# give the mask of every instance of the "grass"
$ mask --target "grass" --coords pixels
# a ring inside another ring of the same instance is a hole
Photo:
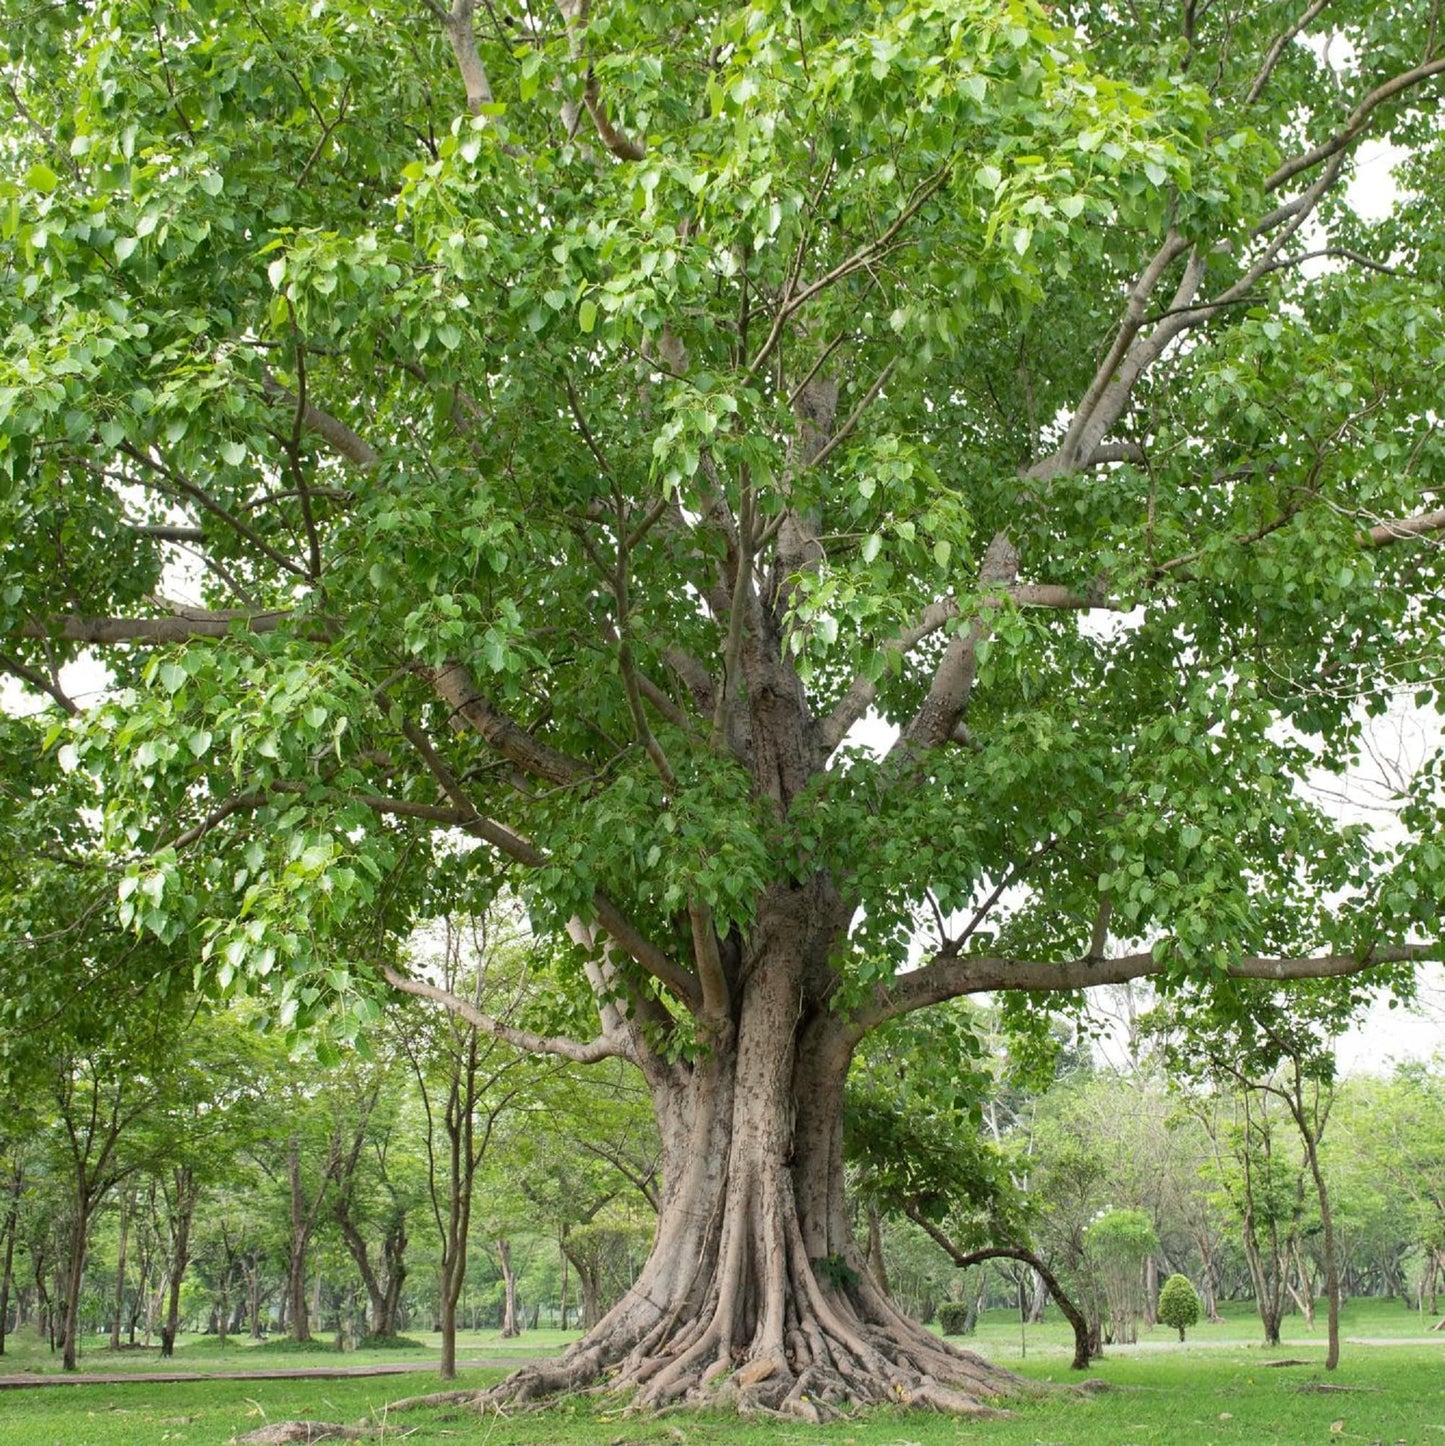
[[[149,1446],[160,1442],[220,1446],[240,1433],[283,1418],[353,1421],[369,1415],[385,1428],[376,1440],[425,1443],[465,1441],[480,1446],[850,1446],[1076,1446],[1291,1446],[1324,1442],[1445,1443],[1445,1334],[1418,1344],[1430,1322],[1389,1303],[1355,1302],[1344,1313],[1344,1335],[1397,1343],[1345,1346],[1341,1368],[1327,1376],[1322,1368],[1323,1327],[1310,1336],[1296,1318],[1287,1319],[1282,1349],[1264,1350],[1257,1322],[1246,1310],[1232,1309],[1223,1325],[1199,1327],[1182,1346],[1171,1331],[1142,1332],[1139,1347],[1114,1349],[1088,1376],[1110,1389],[1084,1394],[1070,1388],[1081,1378],[1067,1370],[1069,1332],[1055,1321],[1027,1328],[1025,1358],[1021,1360],[1018,1321],[996,1311],[965,1344],[1053,1390],[1012,1403],[1010,1419],[974,1423],[892,1409],[822,1428],[746,1423],[727,1417],[684,1415],[655,1420],[622,1416],[613,1402],[574,1398],[540,1413],[482,1420],[467,1412],[433,1410],[387,1414],[387,1402],[435,1387],[432,1375],[330,1380],[228,1381],[213,1374],[180,1384],[24,1389],[0,1393],[0,1438],[9,1446]],[[467,1333],[458,1344],[461,1359],[544,1355],[575,1337],[542,1330],[505,1343],[492,1332]],[[174,1365],[211,1371],[287,1363],[286,1356],[238,1344],[221,1353],[211,1341],[179,1346]],[[415,1349],[344,1356],[347,1365],[419,1358]],[[501,1378],[500,1368],[460,1373],[460,1385],[483,1385]],[[84,1362],[94,1370],[116,1359],[100,1349]],[[304,1354],[294,1364],[319,1365],[317,1355]],[[1272,1368],[1270,1360],[1306,1362]]]

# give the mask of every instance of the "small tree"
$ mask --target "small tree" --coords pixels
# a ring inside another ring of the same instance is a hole
[[[1137,1340],[1137,1322],[1143,1306],[1142,1269],[1146,1257],[1158,1247],[1157,1237],[1147,1215],[1137,1210],[1113,1210],[1099,1218],[1090,1226],[1086,1238],[1087,1255],[1103,1290],[1107,1305],[1112,1342],[1131,1343]]]
[[[1167,1279],[1160,1293],[1158,1313],[1160,1323],[1178,1328],[1180,1342],[1184,1342],[1186,1329],[1198,1322],[1201,1313],[1200,1300],[1191,1282],[1184,1275],[1174,1274]]]

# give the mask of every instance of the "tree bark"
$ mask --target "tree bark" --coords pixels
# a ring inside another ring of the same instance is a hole
[[[287,1144],[287,1165],[290,1196],[290,1231],[286,1296],[289,1334],[296,1342],[304,1342],[312,1339],[306,1294],[306,1265],[312,1222],[306,1205],[301,1175],[299,1138],[292,1135]]]

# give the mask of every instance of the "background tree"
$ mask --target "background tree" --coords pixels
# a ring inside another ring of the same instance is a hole
[[[1114,1209],[1093,1220],[1086,1233],[1086,1248],[1107,1305],[1110,1343],[1136,1343],[1138,1322],[1145,1303],[1143,1276],[1145,1262],[1158,1246],[1157,1237],[1147,1216],[1142,1211]]]
[[[7,828],[38,873],[7,893],[17,989],[50,989],[27,901],[56,881],[136,935],[184,945],[215,988],[255,987],[284,1026],[356,1034],[375,1019],[379,972],[412,991],[430,982],[391,967],[418,920],[467,911],[503,871],[523,890],[584,1031],[533,1032],[527,1050],[635,1062],[653,1092],[665,1163],[656,1247],[633,1290],[563,1364],[518,1379],[517,1395],[583,1385],[614,1367],[653,1404],[718,1388],[808,1418],[845,1402],[899,1397],[969,1410],[1006,1380],[909,1323],[854,1261],[840,1142],[844,1086],[856,1044],[885,1021],[972,992],[1074,990],[1134,978],[1329,976],[1439,955],[1439,777],[1412,780],[1403,843],[1377,846],[1309,804],[1295,782],[1350,762],[1359,714],[1404,687],[1434,704],[1442,440],[1437,425],[1441,37],[1432,3],[1209,7],[934,3],[563,3],[497,31],[477,6],[279,2],[266,13],[124,0],[116,7],[10,8],[0,425],[3,665],[55,718],[52,760]],[[1367,138],[1399,143],[1412,198],[1377,226],[1354,213],[1345,184]],[[82,710],[63,669],[85,647],[104,649],[114,688]],[[1322,21],[1350,43],[1348,67],[1298,39]],[[892,733],[875,749],[851,735],[871,711]],[[35,840],[66,827],[78,836],[59,854]]]
[[[1185,1340],[1187,1328],[1197,1323],[1200,1317],[1200,1303],[1198,1295],[1188,1277],[1176,1274],[1167,1279],[1160,1293],[1158,1315],[1160,1323],[1178,1329],[1180,1342]]]

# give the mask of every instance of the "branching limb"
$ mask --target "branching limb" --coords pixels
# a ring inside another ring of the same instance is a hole
[[[1384,522],[1370,528],[1361,539],[1376,547],[1385,547],[1401,541],[1420,539],[1445,530],[1445,508],[1407,518]]]
[[[242,537],[259,552],[284,571],[301,578],[307,578],[306,569],[271,546],[248,524],[210,496],[208,492],[157,457],[123,441],[118,450],[154,476],[162,479],[171,489],[191,499]],[[156,490],[167,491],[164,486]]]
[[[631,1044],[625,1035],[603,1034],[584,1044],[562,1037],[540,1035],[511,1026],[479,1009],[472,1001],[434,984],[405,976],[388,966],[383,966],[382,972],[388,984],[399,992],[440,1004],[483,1032],[525,1053],[551,1055],[582,1064],[590,1064],[609,1058],[633,1059]]]
[[[1437,56],[1384,82],[1372,91],[1359,103],[1340,129],[1327,140],[1281,164],[1265,181],[1266,191],[1276,190],[1294,177],[1344,152],[1363,134],[1374,114],[1382,105],[1440,74],[1445,74],[1445,56]]]
[[[497,753],[532,776],[557,785],[575,784],[589,776],[589,770],[582,762],[541,742],[508,715],[493,706],[477,687],[465,667],[458,661],[424,673],[441,699],[452,709],[454,715],[475,729]]]

